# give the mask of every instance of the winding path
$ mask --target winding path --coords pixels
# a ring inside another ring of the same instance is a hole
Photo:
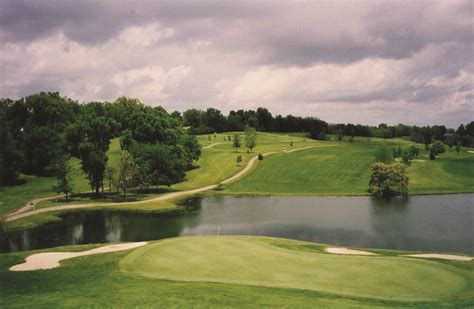
[[[115,206],[119,203],[91,203],[87,204],[64,205],[47,207],[29,211],[25,210],[28,205],[15,212],[7,215],[5,221],[13,221],[22,218],[28,217],[37,214],[51,212],[61,210],[88,208],[100,206]],[[144,200],[126,203],[127,205],[132,204],[137,204],[162,201],[171,199],[182,196],[194,194],[210,190],[216,188],[218,184],[211,185],[191,190],[174,192],[162,195],[155,198]],[[249,160],[246,166],[240,171],[231,177],[221,182],[225,184],[232,182],[246,174],[253,166],[258,157],[257,155]],[[288,153],[303,150],[316,147],[317,146],[308,146],[306,147],[298,148],[285,152]],[[34,200],[35,202],[54,198],[56,197],[48,197]],[[277,153],[275,152],[269,152],[262,155],[266,156]]]
[[[202,147],[202,149],[208,149],[213,147],[217,145],[224,144],[227,142],[218,142]]]

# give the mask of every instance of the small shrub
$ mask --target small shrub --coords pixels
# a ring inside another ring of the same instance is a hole
[[[409,149],[410,153],[412,157],[417,157],[419,154],[419,148],[414,145],[411,145]]]
[[[441,141],[435,141],[430,148],[434,150],[436,156],[437,155],[441,153],[444,153],[446,149],[444,143]]]
[[[392,162],[393,161],[393,157],[389,150],[386,147],[382,146],[380,147],[379,147],[375,155],[375,162],[388,163]]]
[[[263,154],[259,153],[258,156],[258,160],[263,160],[264,158]]]
[[[402,158],[402,162],[407,165],[410,165],[412,160],[412,155],[410,151],[408,150],[404,150],[403,153],[402,157],[400,158]]]
[[[225,189],[225,185],[221,182],[220,181],[214,189],[215,190],[220,191]]]

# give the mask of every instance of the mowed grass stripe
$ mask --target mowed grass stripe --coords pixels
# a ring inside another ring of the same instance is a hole
[[[333,147],[316,147],[289,154],[279,154],[270,156],[260,163],[257,168],[234,184],[227,186],[230,192],[281,194],[293,194],[338,195],[344,194],[355,195],[362,195],[366,194],[368,178],[370,173],[369,168],[373,160],[374,148],[363,148],[356,146],[337,145]]]
[[[471,273],[446,264],[426,260],[397,257],[379,257],[345,256],[285,249],[271,245],[271,240],[255,237],[237,237],[187,237],[164,240],[136,250],[125,257],[120,263],[121,269],[129,274],[152,278],[185,281],[215,282],[289,288],[310,290],[347,296],[353,296],[402,301],[444,300],[462,297],[472,297],[471,285],[473,278]]]
[[[228,186],[226,193],[237,194],[301,195],[367,195],[368,183],[370,175],[370,167],[374,160],[374,156],[380,144],[354,144],[342,143],[327,147],[320,146],[293,153],[272,155],[259,163],[258,167],[238,181]],[[448,149],[446,153],[438,156],[435,160],[430,160],[424,152],[407,168],[410,194],[458,193],[474,191],[474,155],[464,150],[458,155],[454,149]]]

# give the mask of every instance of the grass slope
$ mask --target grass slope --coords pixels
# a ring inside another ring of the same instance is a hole
[[[24,206],[29,201],[41,197],[55,196],[57,195],[52,188],[56,181],[55,177],[40,177],[27,175],[22,177],[27,181],[24,184],[15,186],[0,187],[0,216],[6,214]],[[71,168],[71,180],[74,186],[73,193],[79,193],[88,191],[90,188],[86,175],[82,170],[80,160],[76,158],[71,158],[70,162]],[[111,142],[108,153],[109,159],[109,163],[113,166],[117,166],[120,155],[120,150],[119,139],[113,139]]]
[[[367,195],[368,181],[370,174],[370,166],[373,162],[375,152],[382,143],[392,148],[395,141],[381,141],[369,143],[343,143],[337,144],[333,147],[321,147],[288,154],[277,154],[269,157],[259,163],[258,167],[238,181],[228,186],[224,193],[239,194],[327,195]],[[424,151],[407,169],[410,183],[409,194],[428,194],[474,192],[474,154],[470,153],[464,149],[459,155],[452,149],[448,149],[446,153],[439,156],[433,162]]]
[[[30,254],[46,251],[79,251],[91,249],[97,245],[73,246],[30,252],[0,254],[0,307],[78,307],[136,307],[238,307],[253,308],[265,306],[305,308],[324,307],[366,307],[370,308],[407,307],[433,308],[450,306],[457,307],[469,307],[473,305],[472,282],[473,262],[440,262],[388,257],[364,258],[365,263],[352,265],[357,269],[364,268],[369,272],[378,272],[382,274],[381,285],[374,288],[385,295],[404,287],[389,285],[383,269],[372,269],[366,265],[383,259],[397,268],[407,260],[424,270],[419,272],[415,269],[409,276],[428,286],[418,286],[414,283],[408,283],[417,291],[424,291],[416,298],[431,298],[430,286],[436,286],[439,282],[423,278],[428,269],[434,280],[441,278],[458,278],[445,283],[447,291],[441,291],[442,295],[452,294],[447,300],[412,301],[349,296],[339,290],[327,292],[296,288],[269,287],[255,281],[250,285],[216,282],[180,281],[159,279],[135,274],[134,266],[143,271],[142,265],[153,261],[147,257],[149,253],[161,259],[163,254],[169,256],[175,245],[184,250],[190,243],[197,243],[215,251],[198,250],[184,257],[183,262],[175,260],[166,271],[167,276],[174,272],[189,278],[195,273],[202,274],[204,270],[215,281],[219,281],[229,272],[238,276],[248,276],[248,268],[257,266],[261,257],[268,265],[261,265],[260,280],[279,276],[293,276],[292,266],[284,263],[282,254],[301,263],[326,257],[327,263],[339,264],[339,259],[353,262],[353,257],[336,256],[322,253],[322,245],[280,239],[249,237],[209,238],[182,238],[182,243],[161,241],[150,244],[145,251],[121,252],[82,257],[63,261],[60,268],[44,271],[22,272],[9,272],[8,267],[23,261]],[[349,266],[344,264],[342,270],[336,267],[325,273],[325,280],[347,279],[348,274],[344,275]],[[301,275],[301,280],[308,282],[306,275],[327,268],[328,264],[314,264]],[[211,258],[209,263],[200,264],[189,271],[189,260]],[[466,285],[456,292],[456,280],[466,280]],[[349,276],[352,286],[365,283]],[[133,259],[137,260],[128,271],[122,271]],[[249,250],[256,249],[259,256],[255,257]],[[378,251],[382,254],[392,254],[392,251]],[[216,263],[218,252],[223,258]],[[160,246],[167,251],[156,251]],[[237,244],[226,241],[240,240]],[[439,299],[443,297],[435,294],[434,298]],[[397,274],[399,280],[406,280]],[[322,280],[317,278],[315,285]],[[183,265],[187,270],[180,270]],[[366,295],[371,291],[363,291]],[[403,270],[403,275],[409,271]]]
[[[201,158],[196,163],[196,169],[192,170],[187,173],[185,181],[172,186],[173,189],[180,190],[185,190],[197,188],[212,184],[215,184],[230,177],[238,172],[247,164],[248,160],[259,153],[280,152],[282,148],[299,148],[309,146],[317,146],[323,143],[304,138],[258,132],[257,145],[253,150],[253,153],[247,154],[245,146],[245,136],[243,132],[230,132],[228,133],[216,134],[211,136],[211,141],[208,140],[208,135],[197,136],[200,144],[205,146],[217,143],[215,146],[203,150]],[[230,141],[224,141],[223,137],[232,136],[239,133],[242,145],[238,152],[233,149]],[[239,165],[236,164],[236,157],[242,155],[243,162]],[[290,142],[293,142],[293,147],[290,146]]]

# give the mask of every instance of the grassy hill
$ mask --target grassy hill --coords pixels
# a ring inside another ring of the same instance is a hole
[[[235,174],[245,166],[249,159],[257,155],[258,153],[281,152],[282,148],[296,148],[311,146],[323,146],[323,143],[305,138],[290,136],[258,132],[257,144],[252,153],[248,154],[245,147],[245,136],[243,132],[230,132],[221,134],[211,135],[211,141],[208,135],[204,135],[198,136],[199,143],[204,146],[201,158],[195,164],[196,168],[187,173],[185,181],[172,186],[173,189],[180,190],[184,190],[197,188],[208,185],[217,183]],[[242,146],[237,152],[232,148],[232,144],[229,140],[224,141],[224,137],[232,136],[239,133],[241,140]],[[240,155],[243,160],[241,164],[237,165],[236,158]],[[212,144],[216,144],[210,148],[204,148]],[[290,142],[294,145],[290,147]]]
[[[0,307],[13,306],[101,306],[131,307],[135,306],[188,307],[259,307],[263,306],[286,307],[416,307],[469,306],[473,304],[473,262],[438,261],[399,257],[393,256],[404,252],[374,251],[381,255],[371,257],[334,255],[325,253],[322,245],[282,239],[254,237],[194,237],[162,240],[136,250],[81,257],[61,262],[60,268],[45,271],[15,272],[7,271],[10,266],[22,262],[26,256],[36,252],[0,254]],[[89,245],[58,248],[46,251],[82,251],[98,245]]]
[[[320,147],[287,154],[281,153],[270,156],[262,161],[253,171],[227,187],[225,193],[238,194],[328,195],[367,195],[368,182],[370,173],[370,166],[373,162],[376,150],[381,144],[389,147],[397,147],[399,142],[402,146],[410,143],[403,140],[373,140],[369,142],[360,139],[353,143],[334,143],[329,147]],[[452,149],[448,148],[446,153],[438,156],[434,161],[429,159],[427,151],[421,150],[421,155],[413,161],[407,170],[409,178],[409,194],[428,194],[474,192],[474,155],[464,148],[459,155]]]

